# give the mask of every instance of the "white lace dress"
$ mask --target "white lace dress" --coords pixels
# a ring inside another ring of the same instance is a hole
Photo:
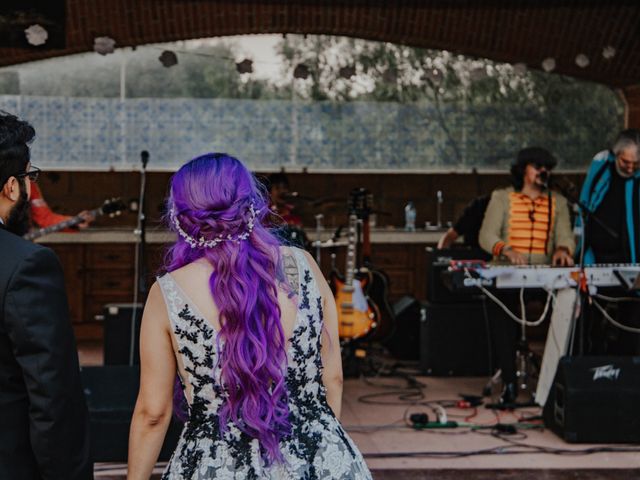
[[[288,352],[288,365],[286,381],[289,397],[291,435],[281,441],[280,448],[286,462],[267,466],[261,457],[258,441],[243,433],[230,421],[225,435],[220,434],[218,412],[224,400],[225,392],[220,380],[221,374],[216,357],[216,331],[191,302],[168,273],[158,279],[167,305],[169,316],[192,392],[192,398],[189,408],[189,417],[176,448],[162,478],[171,480],[238,479],[371,479],[371,475],[359,451],[335,417],[326,400],[326,390],[322,383],[321,336],[323,317],[321,296],[307,260],[300,250],[292,248],[298,269],[299,297],[297,317]]]

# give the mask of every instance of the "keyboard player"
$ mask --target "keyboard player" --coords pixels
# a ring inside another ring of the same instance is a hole
[[[567,201],[561,194],[548,189],[550,174],[557,162],[551,153],[541,147],[530,147],[519,151],[511,167],[512,187],[495,190],[491,196],[479,234],[479,243],[482,248],[493,255],[494,261],[519,265],[534,264],[551,264],[565,266],[572,266],[575,246]],[[518,325],[506,315],[490,319],[491,333],[504,386],[500,401],[505,404],[514,403],[518,392],[516,381],[516,344]],[[516,305],[510,305],[513,311],[518,312]]]

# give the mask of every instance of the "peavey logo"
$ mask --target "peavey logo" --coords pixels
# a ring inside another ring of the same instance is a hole
[[[610,380],[617,380],[620,374],[620,368],[614,368],[614,365],[610,364],[599,367],[596,367],[591,369],[594,373],[593,377],[593,381],[603,378]]]

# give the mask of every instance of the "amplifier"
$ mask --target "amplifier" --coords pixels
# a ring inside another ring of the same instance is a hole
[[[393,332],[389,339],[385,342],[385,345],[396,359],[418,361],[420,353],[420,338],[419,334],[420,326],[420,320],[424,315],[424,304],[420,302],[415,298],[411,296],[404,296],[393,305],[393,313],[394,323]]]
[[[453,291],[443,282],[442,273],[447,271],[450,265],[451,260],[490,260],[492,257],[482,250],[475,248],[459,248],[455,249],[445,249],[441,250],[433,249],[427,249],[427,300],[431,303],[445,303],[476,302],[483,293],[476,287],[471,287],[464,289],[457,289]]]
[[[499,315],[499,308],[491,301],[477,301],[473,303],[450,304],[430,303],[424,305],[424,312],[420,324],[420,369],[425,374],[437,376],[492,376],[492,347],[488,330],[489,321],[492,316]]]
[[[119,304],[108,304],[104,306],[104,361],[105,365],[136,365],[140,363],[139,352],[139,340],[140,330],[143,308],[143,304],[124,303]],[[134,323],[132,327],[132,319]]]
[[[543,410],[544,424],[567,442],[584,443],[640,443],[640,412],[637,408],[640,404],[640,357],[583,356],[561,358],[549,396]]]

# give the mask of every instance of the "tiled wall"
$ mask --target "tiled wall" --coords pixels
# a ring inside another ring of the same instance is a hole
[[[447,105],[439,112],[433,104],[380,102],[348,102],[344,103],[213,99],[150,99],[72,98],[13,96],[0,96],[0,109],[16,114],[32,123],[38,133],[32,148],[33,163],[46,169],[79,170],[131,169],[138,166],[142,149],[150,152],[149,170],[173,170],[192,157],[209,151],[225,151],[245,161],[251,169],[262,170],[307,167],[316,171],[360,169],[429,171],[448,170],[469,171],[473,168],[504,169],[519,148],[533,144],[547,147],[559,158],[561,168],[585,168],[595,152],[605,147],[620,126],[619,112],[613,107],[603,115],[609,119],[602,124],[603,106],[584,104],[559,126],[529,106],[463,108],[459,105]],[[600,118],[600,123],[593,125],[593,118]]]

